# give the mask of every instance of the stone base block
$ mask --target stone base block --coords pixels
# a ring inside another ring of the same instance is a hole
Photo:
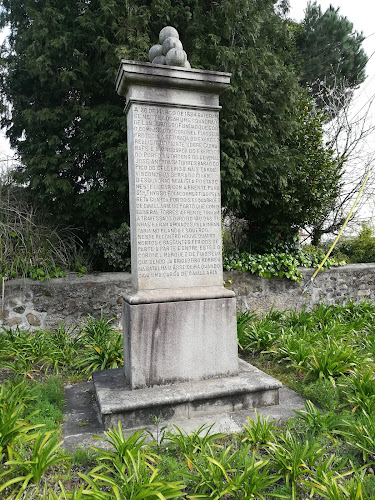
[[[161,385],[234,375],[238,373],[238,357],[236,327],[236,313],[235,298],[231,297],[212,298],[197,300],[181,300],[180,296],[174,301],[155,302],[155,297],[152,297],[153,302],[145,303],[131,303],[132,297],[128,300],[125,296],[123,306],[124,363],[126,380],[131,389],[136,389]]]
[[[121,369],[99,371],[93,372],[93,380],[102,421],[105,428],[114,427],[120,421],[124,429],[136,429],[152,425],[153,416],[162,417],[163,425],[167,423],[188,421],[197,417],[210,417],[210,421],[214,415],[221,415],[226,412],[234,412],[279,404],[279,388],[283,384],[244,361],[239,361],[240,370],[238,375],[219,378],[132,390],[126,383],[124,373]]]

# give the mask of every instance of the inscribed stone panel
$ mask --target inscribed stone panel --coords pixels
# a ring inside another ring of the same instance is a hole
[[[137,289],[143,289],[222,285],[221,227],[219,122],[218,111],[140,104],[133,104],[129,112],[130,133],[129,138],[132,143],[129,149],[133,157],[129,163],[133,210],[132,245],[132,256]]]

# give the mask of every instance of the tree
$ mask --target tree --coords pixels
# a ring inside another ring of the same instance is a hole
[[[125,123],[121,102],[115,94],[113,81],[121,54],[136,58],[145,52],[149,44],[148,36],[139,29],[143,19],[136,6],[124,6],[112,1],[47,0],[39,2],[32,0],[2,0],[1,25],[10,24],[10,35],[2,48],[1,92],[3,100],[2,125],[8,128],[7,135],[22,161],[17,177],[18,182],[27,184],[36,201],[47,208],[59,221],[80,226],[93,235],[101,227],[116,227],[126,218],[128,211],[126,166]]]
[[[323,104],[324,109],[328,110],[332,118],[326,123],[324,135],[326,142],[335,153],[336,157],[340,158],[344,167],[339,195],[329,212],[316,219],[314,224],[306,229],[311,235],[313,244],[318,245],[323,235],[336,233],[340,230],[346,219],[363,184],[364,180],[375,161],[375,153],[368,141],[374,133],[375,127],[371,119],[371,112],[375,99],[375,94],[360,104],[361,94],[344,93],[347,86],[345,82],[337,81],[333,88],[327,88],[322,84],[318,92],[319,102]],[[373,199],[374,176],[372,175],[369,180],[356,208],[349,220],[349,226],[353,227],[358,226],[363,222],[363,207]],[[365,214],[365,220],[369,218]]]
[[[367,57],[362,47],[363,35],[353,30],[353,25],[347,18],[340,15],[339,10],[331,6],[323,13],[317,2],[308,3],[303,23],[293,27],[295,31],[297,68],[301,84],[306,85],[309,92],[314,98],[317,110],[322,109],[328,118],[325,128],[325,140],[329,148],[333,150],[343,165],[340,191],[331,209],[317,218],[311,226],[305,228],[311,235],[313,244],[319,244],[323,234],[335,233],[341,228],[357,195],[373,159],[373,155],[366,146],[367,137],[373,132],[374,128],[369,121],[369,111],[373,101],[373,96],[358,112],[352,104],[357,100],[353,92],[365,79],[365,69]],[[364,195],[357,210],[351,217],[351,222],[355,222],[360,208],[367,199]]]
[[[287,43],[287,29],[273,10],[274,0],[248,0],[213,2],[154,0],[123,3],[118,0],[46,0],[38,3],[33,0],[2,0],[2,27],[9,22],[11,31],[7,45],[3,46],[2,96],[4,102],[2,124],[8,128],[7,134],[22,160],[18,179],[29,186],[35,197],[60,219],[83,226],[88,232],[118,227],[127,214],[127,192],[125,130],[126,121],[123,115],[123,104],[115,93],[113,83],[120,58],[147,60],[147,49],[156,41],[160,28],[172,19],[183,39],[194,67],[233,71],[233,84],[225,98],[226,104],[222,117],[223,172],[223,203],[229,206],[259,205],[268,198],[269,185],[282,182],[287,173],[287,161],[281,163],[287,139],[293,134],[295,119],[292,109],[298,92],[296,78],[283,62],[283,50]]]
[[[325,115],[315,109],[314,101],[303,93],[299,105],[299,127],[289,145],[294,161],[289,168],[287,180],[279,189],[270,192],[272,203],[264,210],[254,210],[250,217],[251,222],[248,226],[249,240],[252,244],[252,251],[263,252],[268,249],[293,251],[297,242],[296,237],[300,228],[312,225],[328,216],[336,205],[341,189],[341,180],[343,173],[343,162],[341,158],[331,146],[327,147],[324,136]]]
[[[323,13],[320,6],[315,2],[310,2],[307,7],[303,22],[296,31],[297,59],[296,69],[302,85],[307,85],[311,94],[318,95],[322,83],[329,88],[335,86],[337,81],[345,82],[344,93],[350,92],[365,80],[365,68],[367,61],[367,57],[362,47],[364,35],[353,30],[353,25],[346,17],[339,15],[339,8],[330,7]]]
[[[39,200],[59,220],[83,227],[88,235],[117,228],[128,215],[126,160],[126,121],[123,115],[123,103],[114,90],[114,81],[120,58],[146,61],[148,48],[157,41],[159,29],[172,23],[179,31],[193,67],[232,72],[232,85],[224,96],[221,116],[222,184],[223,206],[250,221],[259,213],[270,223],[275,215],[288,208],[286,192],[298,178],[296,171],[298,165],[309,166],[300,158],[307,148],[295,140],[301,129],[300,88],[295,74],[288,61],[288,55],[294,47],[288,24],[275,11],[276,0],[204,0],[136,0],[130,1],[106,0],[2,0],[1,26],[9,23],[11,31],[8,42],[2,47],[2,124],[7,127],[12,146],[18,150],[22,163],[18,171],[18,181],[27,184],[35,199]],[[295,234],[302,217],[291,212],[285,220]]]

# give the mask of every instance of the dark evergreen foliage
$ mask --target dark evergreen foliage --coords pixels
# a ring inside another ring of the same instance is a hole
[[[33,196],[59,220],[82,227],[88,236],[117,228],[128,218],[126,120],[123,114],[123,100],[115,94],[114,82],[120,58],[147,61],[147,49],[157,41],[158,31],[170,23],[177,28],[193,67],[232,72],[232,84],[222,97],[221,129],[222,195],[223,206],[258,226],[283,225],[283,233],[292,239],[300,225],[314,217],[295,210],[300,198],[311,199],[311,184],[299,180],[314,175],[303,171],[310,166],[309,151],[304,142],[301,115],[301,92],[296,74],[290,64],[290,55],[295,50],[293,33],[288,22],[275,11],[276,0],[132,0],[2,0],[1,25],[10,24],[11,34],[2,49],[1,93],[3,99],[2,124],[7,127],[12,146],[19,152],[22,164],[17,174],[18,181],[27,183]],[[321,200],[320,211],[328,210],[327,201],[337,195],[335,189],[321,197],[314,195],[314,200]],[[322,147],[319,129],[313,147]]]
[[[324,87],[329,88],[337,87],[338,82],[344,82],[348,91],[358,86],[365,78],[365,68],[367,61],[367,57],[362,47],[364,35],[353,30],[353,24],[345,17],[339,14],[339,8],[329,7],[324,13],[317,2],[310,2],[307,7],[304,20],[297,31],[296,41],[298,61],[297,65],[300,80],[303,85],[307,84],[314,95],[320,90],[323,81]]]

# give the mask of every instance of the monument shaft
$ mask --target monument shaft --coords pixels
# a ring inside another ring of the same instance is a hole
[[[219,93],[229,85],[229,74],[178,68],[170,68],[148,64],[123,61],[117,79],[118,92],[126,95],[130,200],[132,278],[133,290],[124,300],[124,363],[126,377],[132,389],[230,375],[238,373],[235,300],[232,292],[223,288],[221,228],[219,114]]]

